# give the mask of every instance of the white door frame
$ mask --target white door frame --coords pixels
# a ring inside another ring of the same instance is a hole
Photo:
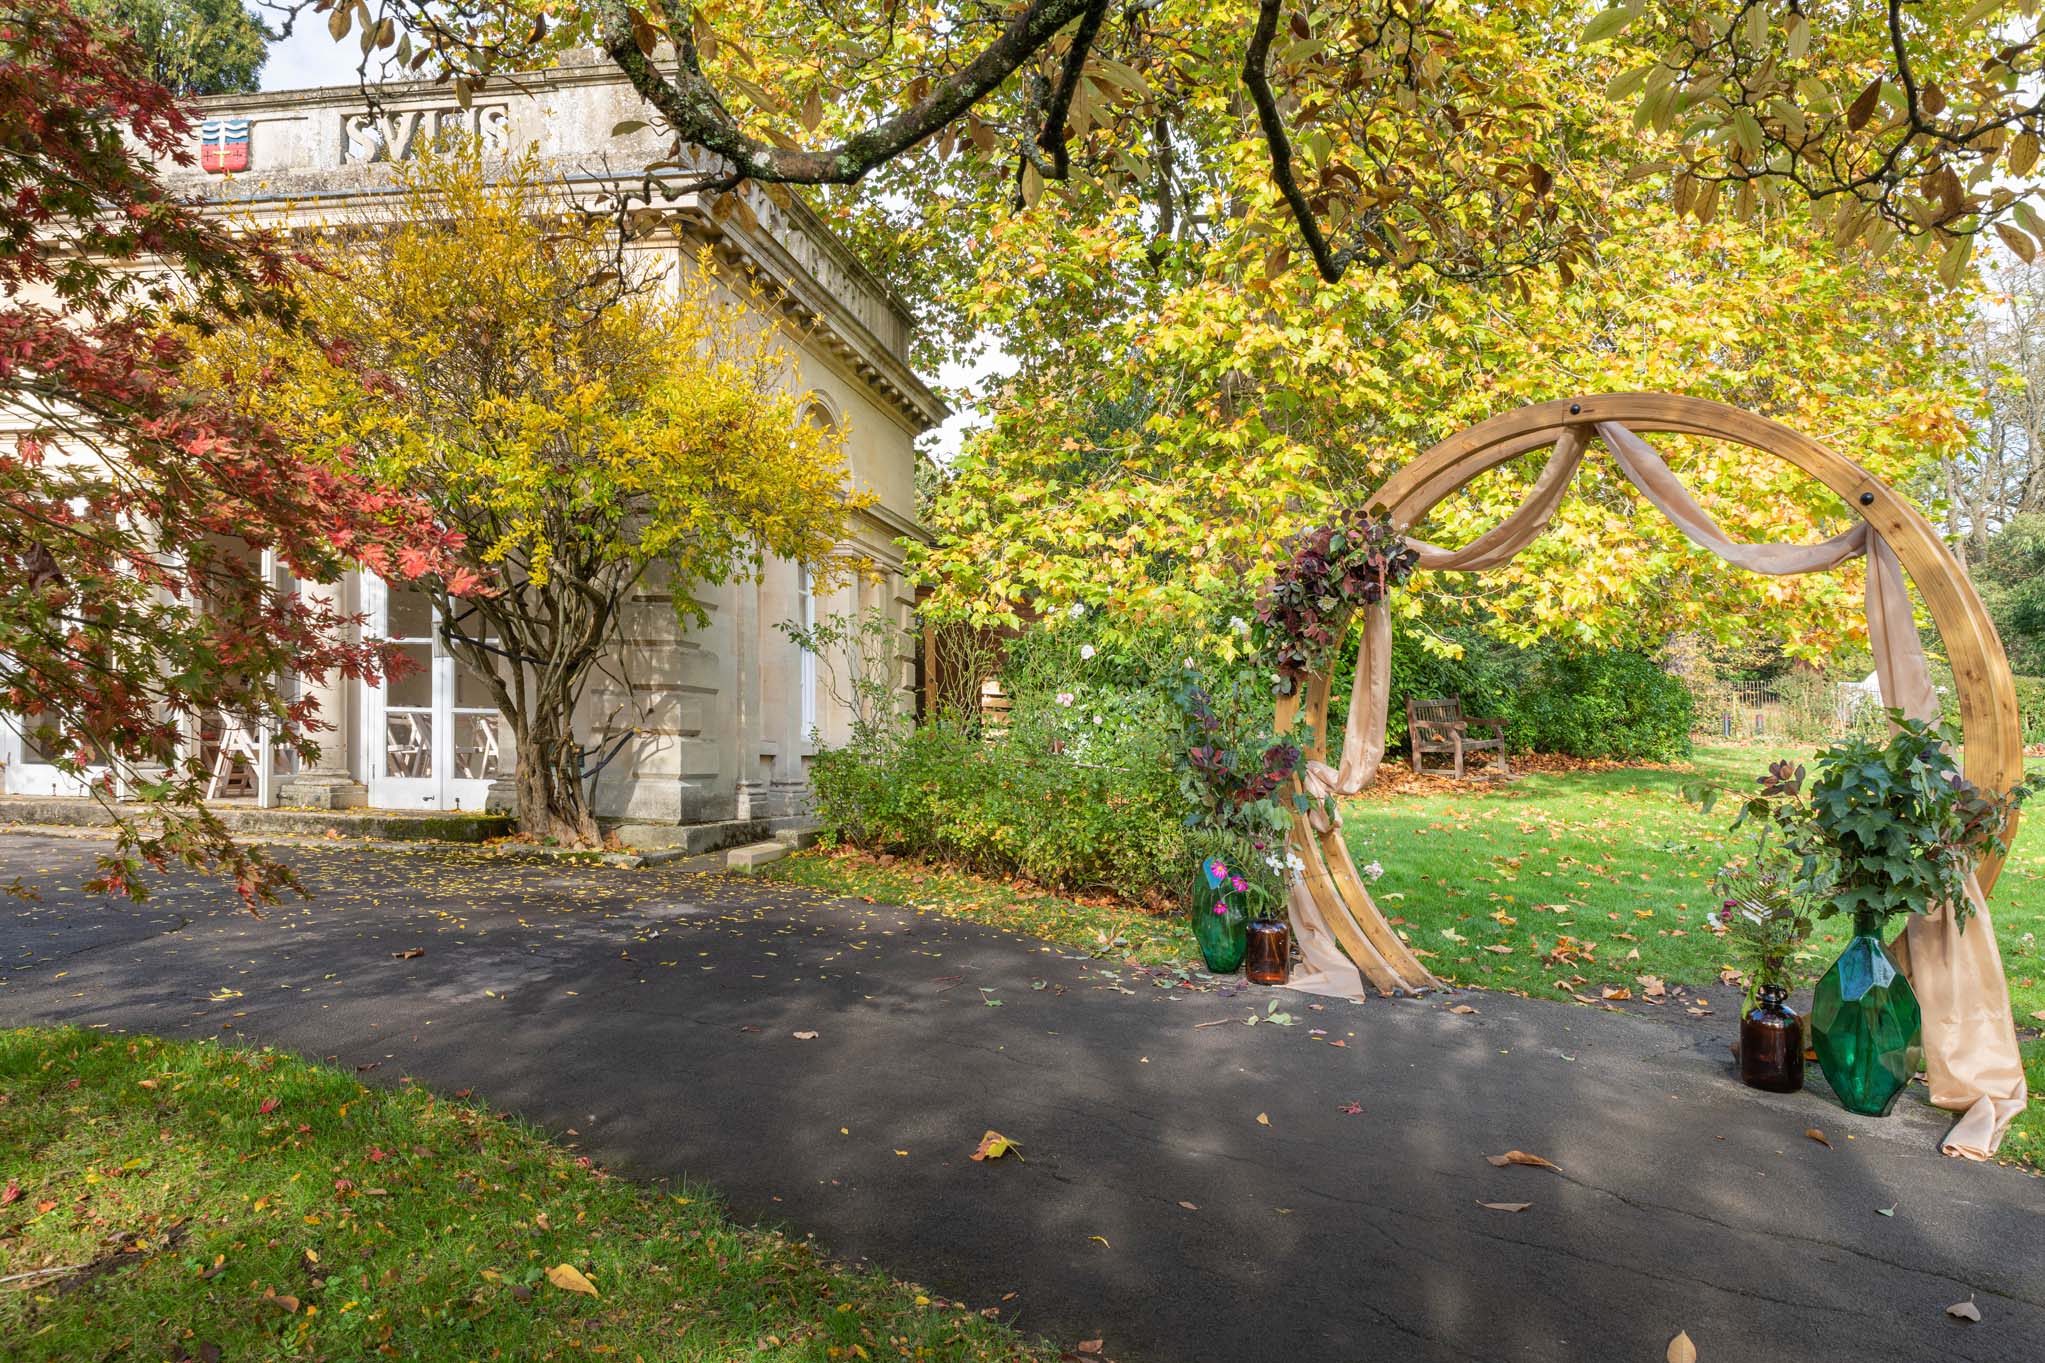
[[[497,712],[491,707],[456,707],[457,664],[440,633],[441,615],[433,611],[431,637],[404,636],[402,643],[430,645],[430,705],[421,707],[390,707],[385,686],[362,682],[363,720],[360,760],[371,807],[479,811],[484,808],[492,777],[463,775],[457,771],[457,738],[463,727],[487,724]],[[385,581],[367,572],[361,577],[365,634],[376,639],[389,639],[389,591]],[[404,723],[417,747],[411,771],[392,771],[392,719]],[[499,757],[499,772],[509,774],[511,754],[504,750]]]

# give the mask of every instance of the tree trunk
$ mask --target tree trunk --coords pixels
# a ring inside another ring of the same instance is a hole
[[[534,837],[569,846],[599,846],[600,840],[581,776],[582,749],[572,736],[548,726],[535,725],[517,747],[515,769],[519,830]]]

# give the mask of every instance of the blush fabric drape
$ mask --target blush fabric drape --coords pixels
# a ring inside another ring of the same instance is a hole
[[[2002,966],[1984,897],[1971,878],[1966,892],[1975,912],[1963,930],[1947,906],[1912,917],[1893,948],[1921,1002],[1926,1070],[1934,1105],[1961,1114],[1941,1144],[1945,1153],[1973,1159],[1989,1159],[2028,1098]],[[1913,616],[1900,563],[1889,546],[1864,523],[1815,545],[1746,544],[1727,536],[1651,446],[1620,424],[1601,421],[1594,429],[1628,481],[1694,543],[1741,569],[1775,576],[1827,571],[1858,557],[1867,557],[1866,616],[1883,703],[1914,718],[1936,719],[1941,711]],[[1329,855],[1348,856],[1318,798],[1356,794],[1370,783],[1384,755],[1389,689],[1390,617],[1383,603],[1365,608],[1355,678],[1338,765],[1309,761],[1303,783],[1318,802],[1311,821]],[[1504,521],[1461,549],[1448,550],[1409,539],[1422,568],[1439,571],[1482,571],[1508,562],[1543,532],[1568,489],[1588,446],[1588,429],[1568,427],[1523,503]],[[1299,885],[1292,892],[1293,919],[1307,965],[1299,987],[1322,993],[1360,994],[1361,980],[1319,913],[1311,885]]]

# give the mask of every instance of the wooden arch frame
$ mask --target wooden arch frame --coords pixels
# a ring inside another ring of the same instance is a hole
[[[1899,494],[1829,447],[1776,422],[1719,402],[1670,394],[1616,393],[1555,400],[1499,415],[1436,444],[1398,472],[1370,497],[1370,509],[1405,530],[1422,521],[1436,505],[1482,474],[1522,454],[1554,444],[1567,430],[1612,421],[1641,435],[1668,433],[1728,440],[1783,459],[1836,492],[1894,552],[1928,608],[1948,653],[1960,697],[1966,775],[1983,789],[2006,790],[2023,775],[2023,753],[2014,684],[2002,642],[1964,570],[1923,515]],[[1292,830],[1291,845],[1307,864],[1306,885],[1333,934],[1373,987],[1390,994],[1438,985],[1373,905],[1337,828],[1318,833],[1302,820]],[[1281,729],[1303,712],[1316,737],[1310,756],[1325,761],[1329,676],[1317,671],[1297,695],[1280,699],[1277,717]],[[1977,876],[1986,896],[2002,869],[2000,857],[1983,861]]]

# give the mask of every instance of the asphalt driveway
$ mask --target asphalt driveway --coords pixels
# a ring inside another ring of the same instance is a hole
[[[1849,1116],[1815,1091],[1782,1099],[1743,1089],[1728,1067],[1729,1017],[1679,1025],[1496,995],[1358,1005],[1269,991],[1207,992],[988,928],[797,889],[672,871],[516,865],[434,853],[320,846],[288,852],[317,897],[253,919],[217,884],[177,878],[139,909],[77,896],[92,842],[19,833],[0,838],[0,877],[41,887],[40,902],[0,904],[0,1025],[53,1022],[278,1044],[358,1069],[365,1081],[468,1089],[541,1124],[622,1173],[700,1179],[725,1193],[740,1219],[780,1223],[1066,1344],[1103,1337],[1105,1357],[1131,1361],[1660,1360],[1672,1334],[1687,1330],[1704,1360],[2045,1360],[2045,1178],[1939,1157],[1940,1116],[1915,1108],[1884,1121]],[[1025,1159],[979,1165],[967,1158],[988,1128],[1016,1140]],[[1509,1148],[1541,1154],[1561,1170],[1488,1164]],[[1984,1319],[1969,1325],[1944,1312],[1971,1295]],[[1245,1025],[1277,1001],[1293,1022]]]

